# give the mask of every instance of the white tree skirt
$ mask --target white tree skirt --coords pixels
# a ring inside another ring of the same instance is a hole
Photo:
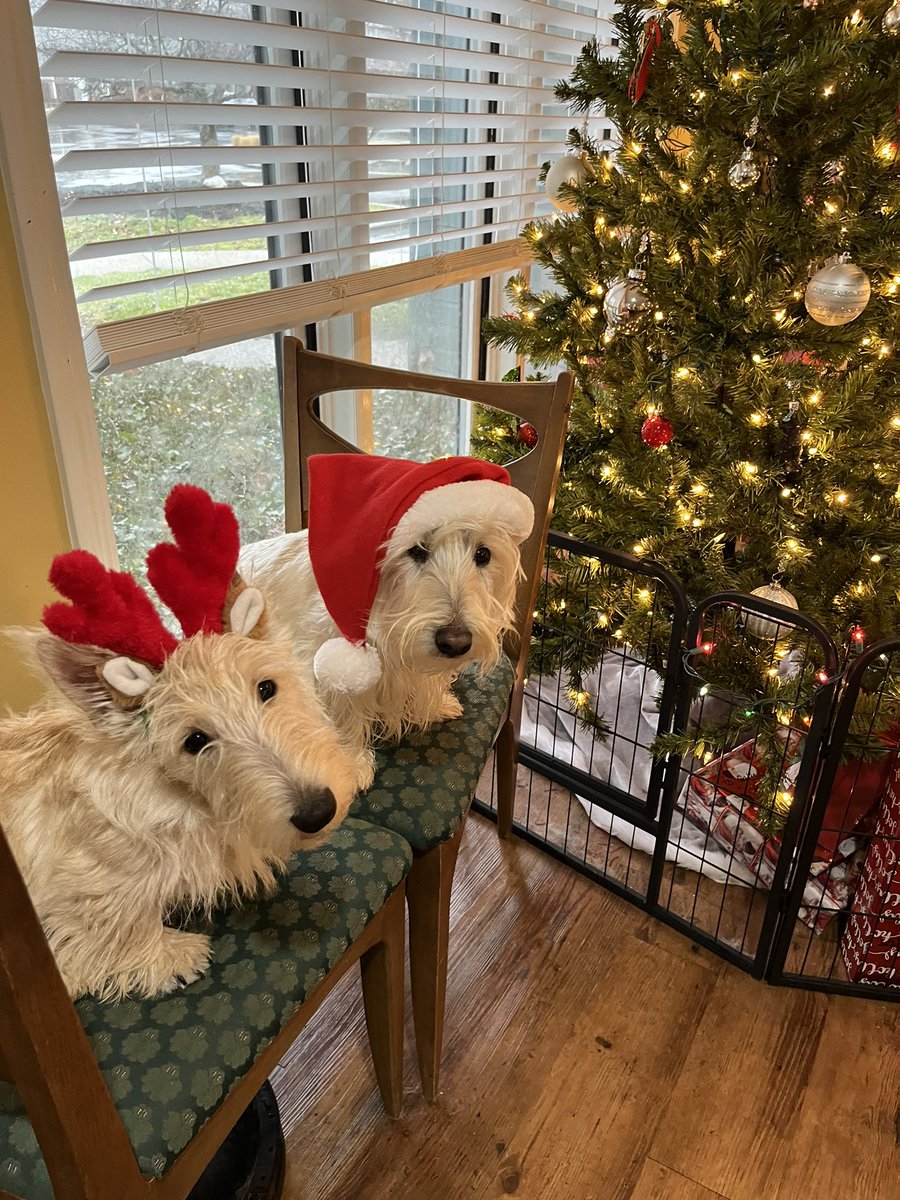
[[[655,736],[658,722],[657,698],[664,682],[658,674],[623,650],[607,653],[597,670],[584,677],[584,688],[612,731],[603,742],[577,721],[564,676],[533,677],[526,684],[520,742],[532,745],[558,761],[599,779],[640,800],[645,800],[653,761],[649,748]],[[684,816],[682,801],[686,781],[680,792],[666,844],[666,860],[724,883],[758,884],[753,875]],[[579,800],[591,822],[630,847],[652,856],[656,838],[579,795]]]

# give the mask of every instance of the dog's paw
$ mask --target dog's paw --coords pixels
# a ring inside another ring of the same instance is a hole
[[[149,968],[145,994],[151,997],[169,994],[194,982],[209,969],[211,947],[209,938],[205,935],[193,934],[167,928],[164,932],[159,956]]]
[[[369,753],[359,757],[355,765],[354,777],[355,787],[358,792],[365,792],[373,785],[375,777],[375,761],[374,754]]]
[[[463,713],[463,706],[457,698],[452,692],[447,692],[442,698],[435,720],[440,722],[458,719]]]

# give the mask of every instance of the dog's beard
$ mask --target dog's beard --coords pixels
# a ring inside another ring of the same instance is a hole
[[[430,539],[428,561],[419,563],[409,556],[407,547],[393,548],[383,564],[380,586],[370,616],[368,634],[391,671],[405,670],[422,674],[438,675],[457,672],[470,662],[477,662],[487,671],[499,661],[501,635],[512,623],[515,586],[520,570],[518,547],[500,527],[476,529],[464,527],[441,529]],[[472,639],[470,649],[457,656],[442,655],[435,640],[439,630],[452,625],[468,631]],[[474,563],[474,554],[479,545],[487,545],[491,552],[491,561],[483,567]]]

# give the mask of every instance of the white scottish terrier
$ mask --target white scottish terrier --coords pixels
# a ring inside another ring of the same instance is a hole
[[[378,554],[374,594],[360,625],[367,649],[374,650],[379,669],[359,682],[345,679],[355,666],[345,653],[346,621],[333,619],[347,593],[360,596],[360,607],[368,586],[366,561],[359,561],[355,572],[352,550],[336,573],[325,562],[315,563],[315,549],[306,530],[245,546],[239,563],[245,576],[263,590],[280,624],[289,630],[297,657],[318,678],[320,693],[336,725],[354,749],[368,749],[375,737],[398,738],[407,730],[458,717],[463,710],[450,689],[463,667],[474,662],[486,673],[500,661],[502,634],[512,626],[516,585],[521,572],[519,546],[530,531],[534,512],[526,496],[505,484],[481,479],[435,487],[414,501],[393,528],[378,529],[372,556]],[[328,530],[327,538],[340,544],[341,530]],[[352,502],[347,504],[346,521],[356,520]],[[335,454],[331,459],[362,458]],[[360,786],[371,783],[371,770]]]
[[[198,977],[209,965],[209,937],[173,927],[176,910],[209,907],[274,884],[275,872],[298,849],[318,846],[346,814],[360,774],[286,642],[268,636],[264,600],[236,576],[219,590],[225,598],[222,632],[198,632],[179,643],[164,629],[148,598],[129,576],[108,573],[94,557],[78,550],[55,561],[52,580],[75,604],[51,606],[44,620],[55,633],[19,633],[57,690],[56,698],[27,714],[0,722],[0,820],[70,994],[159,996]],[[195,615],[209,600],[207,569],[192,584],[183,557],[178,567],[181,599],[193,589]],[[168,601],[185,625],[176,597]]]

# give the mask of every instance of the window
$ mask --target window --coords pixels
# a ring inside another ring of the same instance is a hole
[[[572,117],[556,100],[552,88],[569,71],[582,43],[606,25],[605,13],[556,0],[494,0],[480,9],[429,0],[316,0],[284,7],[231,0],[31,0],[41,93],[79,322],[94,385],[65,388],[68,409],[81,412],[81,441],[99,436],[123,557],[140,507],[163,494],[173,471],[196,478],[214,469],[213,490],[234,489],[243,523],[256,534],[276,524],[277,471],[262,481],[248,458],[247,420],[258,421],[259,446],[277,450],[277,378],[272,334],[314,322],[360,357],[443,373],[469,374],[475,324],[474,280],[518,266],[528,256],[516,237],[526,219],[550,211],[537,180],[542,162],[561,153]],[[373,398],[364,432],[375,449],[408,446],[412,435],[400,405]],[[198,428],[154,428],[155,396],[183,395]],[[0,80],[5,169],[29,153]],[[463,446],[466,430],[445,411],[428,426],[441,453]],[[72,438],[59,437],[64,474],[97,476],[97,468],[65,460]],[[36,314],[46,339],[60,335],[60,322]],[[22,188],[14,206],[22,225],[29,198]],[[17,13],[8,36],[24,37]]]
[[[163,503],[171,487],[185,478],[233,504],[245,542],[282,533],[284,526],[282,447],[279,418],[279,396],[274,339],[267,336],[103,376],[93,382],[93,394],[114,529],[122,568],[141,575],[148,547],[168,536],[163,516]]]

